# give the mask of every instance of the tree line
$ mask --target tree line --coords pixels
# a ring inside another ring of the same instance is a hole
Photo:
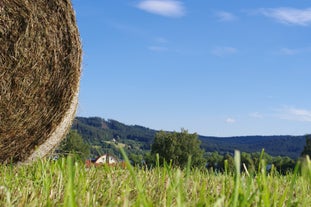
[[[181,132],[175,132],[171,133],[167,132],[161,132],[157,133],[151,148],[151,152],[149,156],[149,164],[154,164],[157,154],[159,164],[163,165],[165,163],[174,166],[182,168],[189,165],[188,160],[190,156],[190,167],[194,167],[207,168],[211,170],[221,172],[225,171],[225,168],[230,171],[234,171],[234,157],[233,153],[227,153],[221,154],[217,151],[211,152],[204,152],[200,146],[200,141],[197,134],[190,134],[185,130],[181,130]],[[270,170],[272,167],[281,173],[286,174],[286,173],[294,170],[298,160],[295,160],[287,156],[271,156],[263,151],[259,152],[251,153],[242,152],[241,155],[242,170],[246,170],[249,172],[257,172],[260,167],[262,159],[266,164],[267,170]],[[301,152],[301,157],[307,156],[311,156],[311,135],[306,135],[306,144],[302,153]]]
[[[226,153],[222,154],[216,151],[212,152],[205,152],[201,147],[201,143],[196,133],[191,134],[186,130],[182,129],[181,132],[168,132],[160,131],[156,133],[151,146],[151,150],[147,151],[137,150],[133,152],[134,144],[125,149],[133,165],[143,165],[151,167],[157,164],[162,165],[170,165],[174,167],[178,167],[183,168],[187,166],[199,168],[207,168],[214,171],[224,171],[226,167],[230,170],[234,170],[234,161],[232,153]],[[260,160],[264,159],[267,165],[267,169],[273,166],[277,170],[282,173],[285,173],[291,171],[295,168],[297,161],[286,156],[272,156],[267,153],[258,152],[250,153],[242,152],[241,155],[242,170],[257,171],[260,165]],[[84,160],[90,157],[92,148],[88,143],[84,141],[81,135],[75,130],[71,130],[67,136],[60,145],[56,151],[60,154],[74,154]],[[307,155],[311,157],[311,135],[305,135],[306,143],[301,155],[302,158]],[[115,155],[119,151],[114,145],[108,144],[109,153]]]

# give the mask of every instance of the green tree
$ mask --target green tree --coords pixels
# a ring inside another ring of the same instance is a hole
[[[191,167],[201,167],[205,165],[205,160],[203,157],[203,151],[200,147],[201,143],[196,133],[190,135],[187,130],[182,129],[180,133],[176,132],[171,133],[167,132],[163,132],[163,131],[156,133],[154,141],[151,147],[151,154],[155,157],[156,154],[159,154],[160,164],[162,164],[165,162],[171,162],[174,166],[187,167],[188,159],[191,158]]]
[[[311,156],[311,134],[309,134],[305,136],[306,138],[306,143],[304,147],[304,150],[302,151],[301,156],[306,156],[307,154],[310,158]]]
[[[293,168],[294,170],[296,164],[295,161],[288,157],[284,157],[278,156],[276,158],[275,156],[272,163],[278,171],[279,172],[285,174],[288,172],[293,171]]]
[[[139,165],[138,166],[143,164],[143,155],[134,153],[130,153],[129,155],[128,153],[128,157],[130,161],[131,161],[134,166],[135,166]]]
[[[224,171],[228,170],[228,172],[233,172],[235,171],[234,158],[231,154],[230,156],[230,153],[226,153],[223,157],[223,158],[220,164],[220,169]],[[226,165],[225,163],[227,163],[227,167]]]
[[[207,167],[210,169],[219,170],[220,166],[222,165],[221,163],[223,160],[223,155],[220,155],[219,152],[215,151],[214,152],[210,152],[206,153],[205,158],[207,162]]]
[[[248,172],[255,172],[255,168],[256,170],[254,162],[252,158],[252,155],[250,153],[242,152],[241,155],[241,161],[242,165],[244,164],[246,167]],[[240,167],[242,167],[242,170],[245,170],[243,166]]]
[[[61,154],[67,154],[71,153],[76,155],[82,159],[84,160],[85,159],[90,155],[90,146],[86,143],[83,140],[83,139],[79,133],[75,130],[71,130],[66,137],[61,143],[57,151]]]

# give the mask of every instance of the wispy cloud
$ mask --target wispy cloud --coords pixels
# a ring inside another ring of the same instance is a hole
[[[137,4],[137,6],[138,8],[147,12],[163,16],[170,17],[180,17],[185,15],[185,9],[183,5],[180,1],[174,0],[144,0]]]
[[[169,42],[166,38],[162,37],[157,37],[156,39],[155,37],[155,42],[162,44],[165,44]]]
[[[159,52],[168,51],[168,48],[163,46],[149,46],[148,48],[149,50]]]
[[[237,121],[233,118],[230,118],[230,117],[226,119],[225,122],[229,124],[237,123],[235,122]]]
[[[228,55],[236,54],[239,51],[236,48],[232,47],[218,47],[214,48],[211,52],[211,54],[221,57]]]
[[[128,24],[112,21],[107,21],[106,24],[114,29],[115,29],[121,32],[133,35],[142,37],[146,37],[148,34],[144,29],[133,26]]]
[[[307,48],[284,48],[280,49],[280,54],[284,55],[288,55],[290,56],[299,54],[304,53],[311,52],[311,48],[309,47],[305,47]]]
[[[282,107],[284,108],[277,110],[280,112],[279,117],[279,118],[287,120],[297,121],[306,122],[311,122],[311,110],[295,108],[296,107]]]
[[[273,8],[275,9],[269,8],[265,8],[257,10],[259,13],[267,17],[273,18],[274,19],[281,23],[286,24],[296,25],[305,26],[311,25],[311,8],[304,9],[286,8]]]
[[[249,116],[256,119],[260,119],[264,118],[264,115],[260,114],[262,113],[256,112],[252,112],[254,113],[250,113]]]
[[[223,11],[219,11],[215,13],[215,14],[219,21],[225,22],[232,21],[236,20],[237,18],[234,14],[227,12]]]
[[[169,51],[169,49],[167,45],[169,42],[166,38],[162,37],[156,37],[158,38],[154,38],[153,41],[154,43],[148,47],[148,50],[156,52],[162,52]]]
[[[299,53],[299,50],[296,49],[282,48],[280,51],[281,54],[286,55],[295,55]]]

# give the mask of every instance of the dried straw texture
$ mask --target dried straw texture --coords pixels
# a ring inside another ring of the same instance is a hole
[[[70,0],[0,0],[0,162],[22,162],[44,156],[56,146],[66,134],[71,124],[76,109],[81,67],[81,47],[79,35],[76,25],[75,17]]]

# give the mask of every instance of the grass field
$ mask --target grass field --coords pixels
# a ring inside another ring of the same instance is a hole
[[[273,170],[269,173],[265,172],[265,167],[253,174],[241,173],[238,167],[234,173],[218,173],[195,169],[182,169],[167,167],[156,167],[152,169],[144,169],[128,166],[124,169],[103,166],[86,169],[82,162],[74,162],[70,156],[57,161],[45,160],[25,166],[0,166],[0,206],[127,206],[252,206],[311,206],[311,200],[311,164],[310,160],[306,160],[296,172],[285,175],[280,175]],[[240,166],[238,152],[235,156],[236,166]]]

